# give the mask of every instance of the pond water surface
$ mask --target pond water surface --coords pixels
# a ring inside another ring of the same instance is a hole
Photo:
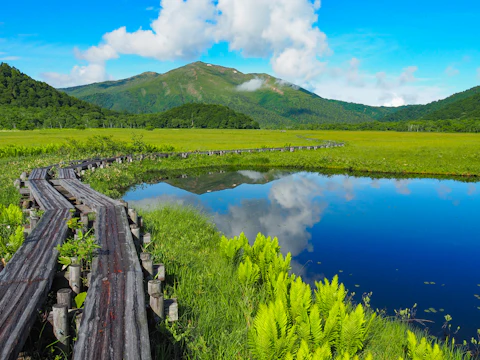
[[[446,180],[424,179],[376,179],[338,175],[329,176],[316,173],[302,172],[295,173],[273,170],[266,172],[242,170],[168,180],[157,184],[138,186],[127,193],[123,198],[134,206],[151,206],[159,203],[172,202],[198,205],[210,214],[221,231],[231,238],[242,232],[252,241],[258,232],[278,237],[283,253],[291,252],[293,256],[292,268],[309,283],[337,275],[349,290],[356,293],[354,299],[359,302],[363,293],[373,292],[371,304],[375,308],[386,309],[388,314],[393,314],[394,309],[405,308],[418,304],[416,318],[435,321],[427,324],[432,334],[441,336],[445,314],[451,314],[453,327],[462,326],[456,340],[470,339],[480,327],[480,184]]]

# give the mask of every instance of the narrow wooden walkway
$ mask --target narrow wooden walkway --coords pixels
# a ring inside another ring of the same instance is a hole
[[[283,148],[227,150],[140,155],[136,158],[130,155],[113,158],[70,161],[66,168],[58,164],[32,171],[26,184],[29,189],[20,189],[21,193],[30,195],[44,212],[39,222],[7,265],[0,273],[0,360],[16,360],[34,323],[36,314],[43,304],[50,289],[57,265],[58,252],[54,248],[65,240],[68,233],[67,220],[71,218],[74,207],[70,201],[75,200],[77,208],[96,212],[95,228],[97,241],[101,248],[92,265],[92,276],[80,327],[72,358],[80,360],[115,359],[151,359],[142,272],[125,207],[119,202],[97,192],[77,179],[77,174],[105,167],[114,162],[141,160],[147,157],[166,158],[172,156],[188,157],[194,154],[217,155],[272,151],[316,150],[324,147],[344,146],[338,143],[326,143],[322,145]],[[57,170],[57,179],[48,180],[54,166]]]
[[[77,180],[73,169],[64,169],[59,174],[59,184],[85,205],[95,210],[96,214],[95,227],[97,241],[101,248],[92,265],[92,277],[80,328],[78,333],[73,355],[73,359],[151,359],[150,347],[144,295],[143,276],[124,205],[99,193]]]
[[[70,209],[75,208],[51,186],[47,180],[47,169],[38,169],[30,175],[28,184],[34,197],[39,200],[39,205],[45,212],[40,221],[0,274],[0,359],[11,360],[16,359],[18,354],[21,350],[38,311],[44,302],[49,291],[57,266],[58,253],[54,248],[65,240],[68,230],[66,222],[71,216]]]

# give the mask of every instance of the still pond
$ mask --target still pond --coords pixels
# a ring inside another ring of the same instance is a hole
[[[354,300],[361,301],[362,294],[373,292],[371,303],[374,308],[384,309],[392,316],[395,309],[410,307],[417,303],[416,318],[431,321],[425,323],[432,334],[441,336],[445,314],[452,315],[452,329],[461,328],[456,337],[458,341],[476,336],[480,323],[480,183],[468,183],[451,180],[421,179],[378,179],[304,172],[240,170],[236,171],[219,171],[183,178],[172,178],[156,184],[145,184],[132,188],[123,198],[135,207],[146,207],[169,202],[194,205],[209,213],[219,229],[230,238],[244,232],[251,241],[258,232],[278,237],[283,253],[291,252],[293,257],[292,266],[294,272],[310,283],[337,275],[351,292],[355,292]]]

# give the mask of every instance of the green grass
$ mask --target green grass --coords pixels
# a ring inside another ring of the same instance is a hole
[[[166,281],[165,292],[168,297],[178,297],[179,309],[179,321],[171,325],[160,323],[157,327],[151,340],[155,359],[233,359],[252,358],[247,343],[247,333],[260,303],[265,302],[267,296],[263,288],[245,286],[238,279],[235,266],[224,258],[220,248],[220,235],[209,218],[194,208],[168,205],[160,208],[141,211],[148,231],[152,232],[152,243],[145,249],[153,254],[155,261],[164,263],[166,270]],[[360,358],[362,359],[370,352],[374,359],[396,360],[401,356],[406,359],[407,337],[407,330],[413,330],[419,338],[426,335],[419,329],[411,327],[407,322],[402,322],[398,319],[387,318],[382,315],[375,319]],[[443,344],[444,360],[458,360],[467,358],[462,347],[454,350]],[[431,338],[435,342],[439,341]]]
[[[248,352],[246,339],[247,333],[246,321],[241,310],[242,289],[234,281],[234,270],[221,255],[218,247],[220,235],[207,217],[192,208],[168,206],[149,212],[142,212],[147,229],[152,233],[153,241],[147,250],[153,254],[154,260],[165,264],[167,280],[165,292],[169,297],[177,297],[180,305],[180,320],[169,329],[160,327],[154,337],[159,337],[151,342],[155,359],[189,358],[196,359],[226,359],[245,358]]]
[[[85,141],[94,135],[113,136],[113,141],[131,141],[132,136],[143,137],[144,143],[159,146],[172,146],[177,151],[254,148],[283,146],[287,144],[296,145],[312,145],[315,141],[310,139],[343,141],[347,144],[344,148],[324,149],[314,152],[300,152],[293,154],[266,153],[251,155],[242,155],[243,160],[231,158],[224,160],[214,160],[213,163],[220,165],[224,163],[254,164],[259,162],[259,158],[268,159],[268,166],[282,166],[301,167],[309,169],[319,169],[323,168],[342,170],[406,174],[461,175],[480,176],[480,135],[476,134],[403,133],[387,132],[305,131],[243,130],[160,130],[150,131],[134,129],[107,129],[103,130],[66,130],[22,131],[0,131],[0,154],[3,146],[9,145],[30,147],[64,143],[69,137],[79,141]],[[186,161],[180,168],[195,166],[190,161]],[[200,165],[204,166],[207,161],[199,160]]]

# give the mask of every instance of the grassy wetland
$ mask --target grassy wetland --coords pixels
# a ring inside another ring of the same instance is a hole
[[[332,279],[311,286],[291,274],[288,256],[281,256],[275,240],[259,236],[253,246],[241,236],[235,239],[224,238],[206,216],[195,209],[167,206],[143,213],[146,230],[152,232],[153,240],[146,250],[152,253],[156,261],[165,263],[167,272],[166,297],[178,297],[180,306],[180,321],[174,324],[160,323],[152,331],[152,347],[155,358],[230,359],[240,358],[275,359],[365,359],[467,359],[479,355],[475,338],[469,351],[463,345],[452,342],[449,321],[446,317],[446,341],[430,338],[419,329],[410,326],[416,321],[414,310],[399,309],[396,317],[392,318],[370,308],[368,295],[361,304],[354,304],[343,286]],[[307,151],[242,154],[230,154],[220,157],[194,155],[186,159],[175,158],[150,160],[128,164],[115,164],[109,168],[86,174],[83,180],[110,196],[119,197],[126,188],[143,181],[159,170],[181,172],[186,169],[219,166],[314,169],[344,172],[363,172],[404,176],[464,176],[465,180],[476,181],[480,175],[480,137],[472,134],[441,134],[376,132],[228,130],[116,130],[62,130],[19,132],[0,132],[1,205],[18,204],[19,196],[12,184],[22,171],[66,160],[106,155],[160,151],[183,151],[311,145],[323,140],[343,141],[346,147]],[[68,144],[66,138],[74,138],[76,142]]]

